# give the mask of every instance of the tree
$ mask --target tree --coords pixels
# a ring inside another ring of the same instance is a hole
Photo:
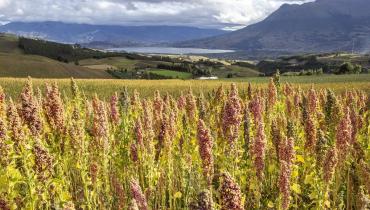
[[[345,63],[340,66],[338,72],[337,70],[337,74],[348,74],[354,72],[354,66],[350,63],[347,62]]]
[[[227,78],[233,78],[234,75],[232,73],[228,73],[227,76]]]
[[[356,65],[355,66],[353,72],[354,74],[358,74],[362,72],[362,66],[358,64]]]

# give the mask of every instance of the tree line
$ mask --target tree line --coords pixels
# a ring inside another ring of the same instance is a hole
[[[104,52],[81,47],[81,45],[77,44],[73,45],[58,43],[49,41],[20,37],[19,40],[19,48],[23,50],[27,54],[31,54],[43,56],[56,60],[67,63],[71,62],[75,62],[77,65],[79,60],[92,58],[96,59],[100,59],[110,57],[123,56],[127,55],[125,53],[109,52]]]

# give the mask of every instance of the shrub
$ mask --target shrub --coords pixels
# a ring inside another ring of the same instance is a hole
[[[348,74],[353,72],[354,70],[354,66],[350,63],[343,63],[339,68],[337,72],[335,73],[340,74]]]

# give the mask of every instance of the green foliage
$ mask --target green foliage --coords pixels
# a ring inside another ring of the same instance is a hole
[[[192,74],[190,73],[185,72],[181,72],[166,70],[149,70],[148,72],[150,73],[159,75],[168,77],[174,79],[188,79],[192,78]]]
[[[79,45],[71,45],[52,42],[48,41],[33,39],[21,37],[19,40],[19,47],[27,54],[39,55],[43,56],[63,62],[67,63],[72,61],[76,61],[89,58],[101,59],[102,58],[120,56],[126,56],[122,53],[114,53],[108,52],[108,53],[96,50],[89,49],[83,48]]]
[[[263,60],[258,63],[257,66],[260,71],[265,73],[269,76],[273,74],[276,69],[280,69],[282,74],[286,73],[286,71],[288,75],[295,75],[295,72],[303,72],[307,74],[311,74],[311,71],[322,69],[322,73],[349,74],[360,73],[363,69],[369,67],[368,59],[369,55],[358,54],[352,55],[353,54],[339,53],[335,54],[331,53],[323,53],[325,54],[303,55],[289,56],[277,58],[272,60]]]
[[[290,72],[298,72],[304,70],[306,71],[312,69],[320,69],[327,70],[326,73],[332,67],[327,64],[328,63],[321,62],[316,56],[310,55],[312,56],[298,56],[284,57],[279,59],[273,60],[263,60],[258,63],[257,66],[259,70],[269,76],[273,75],[275,73],[276,69],[280,69],[281,73]]]
[[[211,76],[212,74],[212,69],[217,68],[218,64],[213,62],[201,60],[202,61],[194,62],[184,62],[168,64],[169,63],[161,63],[157,65],[157,69],[162,69],[176,71],[180,72],[191,73],[194,77],[207,76]]]
[[[280,75],[285,76],[306,76],[323,75],[323,69],[314,70],[308,69],[310,70],[302,70],[298,72],[285,72],[282,74]]]
[[[87,78],[106,79],[113,77],[104,71],[87,68],[81,66],[77,66],[72,63],[68,63],[59,62],[55,60],[40,56],[32,55],[27,55],[19,53],[0,53],[0,77],[25,78],[30,75],[36,78],[68,78],[72,77],[77,78]]]
[[[243,62],[240,61],[233,63],[233,65],[237,65],[239,66],[248,68],[256,70],[257,69],[256,65],[253,64],[248,62]]]
[[[154,80],[159,79],[157,80],[170,79],[188,79],[192,77],[191,73],[173,71],[167,70],[155,70],[151,69],[139,71],[140,70],[134,70],[130,71],[124,70],[118,70],[108,69],[107,72],[115,77],[119,79],[141,79]]]
[[[274,73],[273,81],[275,85],[275,86],[280,87],[280,71],[281,70],[277,69],[275,75]]]
[[[354,66],[350,63],[345,63],[341,65],[337,72],[337,74],[348,74],[354,72]]]
[[[357,63],[354,67],[353,73],[357,74],[362,73],[362,66],[358,64]]]
[[[347,63],[343,63],[336,72],[336,74],[358,74],[362,72],[362,66],[357,64],[358,65],[354,65],[351,63],[345,62]]]

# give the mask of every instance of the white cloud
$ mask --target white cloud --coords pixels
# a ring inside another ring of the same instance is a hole
[[[2,9],[6,7],[7,7],[10,2],[10,0],[0,0],[0,9]]]
[[[15,21],[59,21],[98,24],[125,25],[183,25],[212,28],[217,28],[234,29],[254,23],[264,18],[275,10],[281,5],[285,3],[302,3],[313,0],[35,0],[31,1],[27,0],[0,0],[0,22]]]

